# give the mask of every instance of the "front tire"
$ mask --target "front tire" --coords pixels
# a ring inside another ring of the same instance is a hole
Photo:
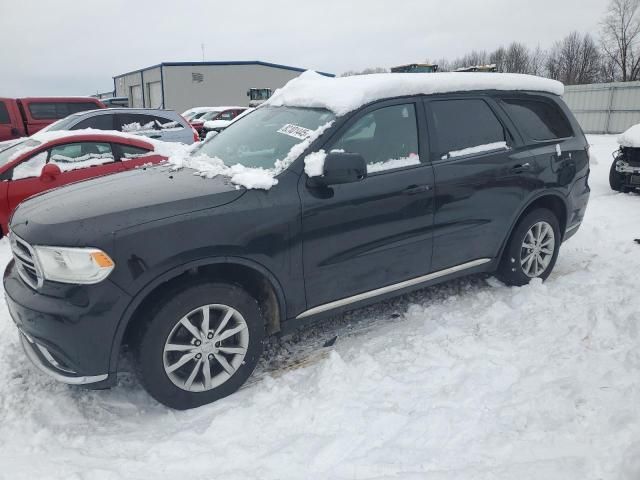
[[[174,295],[159,307],[140,330],[135,351],[135,363],[138,376],[145,389],[158,401],[172,408],[183,410],[207,404],[232,394],[242,386],[252,373],[261,355],[264,335],[264,322],[257,301],[238,286],[222,283],[204,283],[187,287]]]
[[[546,279],[552,271],[556,261],[562,239],[558,220],[554,213],[544,208],[539,208],[530,212],[519,221],[510,238],[504,252],[498,269],[497,276],[502,282],[508,285],[519,286],[528,284],[534,278]]]

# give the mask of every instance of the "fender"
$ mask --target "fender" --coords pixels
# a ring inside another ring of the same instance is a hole
[[[156,277],[133,296],[121,317],[116,330],[111,347],[109,366],[109,374],[117,373],[118,358],[124,334],[135,311],[146,298],[161,284],[172,279],[193,268],[219,264],[241,265],[255,270],[267,278],[277,295],[281,324],[286,320],[286,301],[281,284],[272,272],[258,262],[241,257],[212,257],[195,260],[172,268]]]
[[[561,190],[553,189],[543,191],[539,191],[532,195],[523,205],[524,205],[514,216],[511,220],[508,232],[502,243],[496,259],[499,262],[501,258],[512,233],[523,214],[535,201],[543,197],[553,196],[560,200],[564,206],[566,218],[569,219],[569,213],[567,209],[567,203],[566,196]],[[560,233],[564,236],[564,231]]]

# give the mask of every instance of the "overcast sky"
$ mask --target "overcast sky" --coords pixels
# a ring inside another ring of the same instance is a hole
[[[198,61],[202,59],[201,44],[205,43],[205,59],[209,61],[234,60],[259,60],[336,73],[369,67],[395,65],[460,55],[472,49],[493,49],[516,39],[533,47],[539,44],[545,48],[573,30],[596,34],[608,0],[297,0],[242,1],[188,0],[54,0],[0,0],[0,96],[53,95],[82,95],[111,90],[114,75],[166,61]]]

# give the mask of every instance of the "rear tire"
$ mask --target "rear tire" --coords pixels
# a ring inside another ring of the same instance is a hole
[[[539,208],[530,212],[520,220],[511,235],[504,252],[496,275],[505,285],[520,286],[528,284],[532,278],[540,278],[544,281],[552,271],[556,261],[562,239],[558,220],[554,213],[544,208]]]
[[[609,180],[610,186],[614,191],[621,192],[625,192],[623,177],[619,172],[617,172],[615,168],[617,160],[614,160],[611,166],[609,176]]]
[[[150,395],[165,405],[180,410],[192,408],[216,401],[233,393],[240,388],[253,372],[262,352],[264,333],[264,322],[257,301],[237,285],[222,283],[202,283],[186,287],[173,295],[162,304],[140,329],[135,347],[135,366],[140,381]]]

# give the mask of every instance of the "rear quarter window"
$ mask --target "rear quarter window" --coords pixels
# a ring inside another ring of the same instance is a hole
[[[508,114],[520,130],[530,139],[538,141],[543,141],[564,138],[573,136],[572,128],[565,115],[559,107],[551,102],[540,100],[518,99],[503,99],[502,104]]]

